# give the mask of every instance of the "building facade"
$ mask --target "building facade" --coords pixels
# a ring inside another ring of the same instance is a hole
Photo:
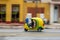
[[[50,5],[50,22],[53,23],[60,23],[60,0],[51,0]]]
[[[0,23],[24,23],[25,18],[28,17],[38,17],[45,18],[50,21],[51,24],[55,22],[55,23],[60,22],[59,19],[60,21],[60,2],[56,0],[17,0],[19,1],[15,0],[0,0]]]
[[[17,0],[19,1],[15,0],[0,0],[0,23],[22,23],[23,21],[23,13],[24,15],[23,10],[23,0]]]
[[[26,10],[25,10],[25,15],[31,14],[29,16],[32,16],[32,17],[40,17],[40,18],[44,18],[50,21],[50,24],[53,24],[53,23],[60,23],[60,0],[38,0],[37,1],[35,0],[35,1],[25,1],[25,8]],[[31,15],[32,14],[32,15]]]
[[[45,19],[50,20],[50,3],[41,1],[42,0],[36,0],[38,1],[34,0],[36,1],[29,0],[25,0],[24,3],[25,10],[24,8],[25,12],[24,16],[25,14],[26,16],[24,17],[36,17],[47,18]]]

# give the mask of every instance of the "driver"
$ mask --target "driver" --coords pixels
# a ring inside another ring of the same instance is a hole
[[[33,29],[34,28],[36,24],[35,20],[30,20],[32,21],[31,25]]]

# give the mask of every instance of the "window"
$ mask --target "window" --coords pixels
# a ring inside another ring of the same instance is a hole
[[[40,0],[25,0],[23,1],[29,3],[33,2],[34,3],[42,1]]]
[[[34,1],[30,0],[24,0],[25,3],[32,3]]]
[[[59,2],[60,0],[53,0],[51,1]]]
[[[54,9],[58,9],[58,6],[55,6]]]
[[[37,12],[40,13],[44,13],[44,8],[37,8]]]
[[[6,5],[4,4],[0,4],[0,22],[5,22],[6,20]]]
[[[14,4],[16,5],[12,5],[12,22],[14,23],[15,22],[19,22],[19,5],[18,5]]]

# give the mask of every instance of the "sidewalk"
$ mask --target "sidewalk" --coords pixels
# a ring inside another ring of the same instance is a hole
[[[15,23],[8,24],[4,23],[0,23],[0,29],[18,29],[23,28],[23,24]]]
[[[10,26],[17,25],[15,26],[19,25],[20,26],[24,24],[16,23],[11,23],[9,24],[5,23],[0,23],[0,26]]]
[[[51,28],[56,29],[60,29],[60,24],[58,23],[53,23],[55,24],[45,25],[45,28],[48,28],[46,29]]]
[[[23,28],[23,24],[14,23],[12,24],[7,24],[3,23],[5,24],[0,24],[0,29],[19,29]],[[52,24],[50,25],[45,25],[46,30],[47,29],[51,29],[49,28],[54,29],[60,29],[60,24]]]
[[[24,27],[22,26],[0,26],[0,29],[22,29]]]

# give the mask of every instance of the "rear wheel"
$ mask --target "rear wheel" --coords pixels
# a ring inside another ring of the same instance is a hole
[[[25,29],[23,30],[26,32],[29,30]]]
[[[36,31],[41,32],[42,30],[42,28],[38,28],[38,30]]]

